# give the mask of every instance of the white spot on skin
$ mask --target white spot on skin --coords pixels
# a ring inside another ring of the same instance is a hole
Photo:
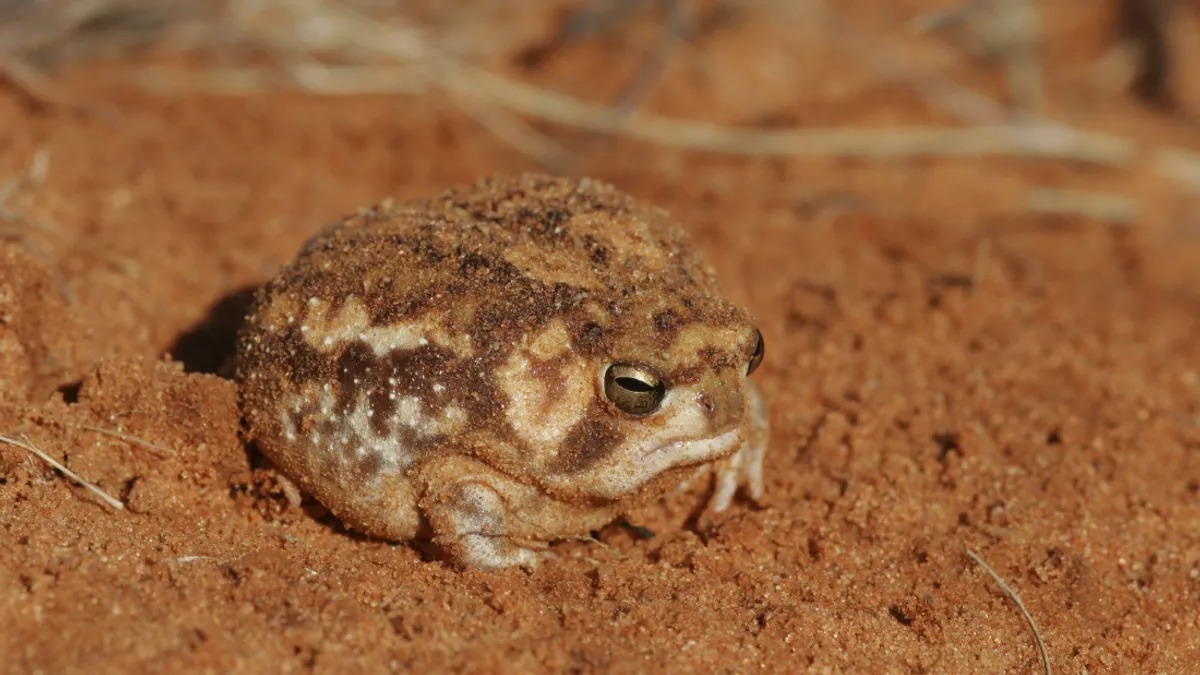
[[[466,423],[467,419],[467,415],[464,409],[455,404],[450,404],[444,410],[443,417],[439,426],[441,434],[450,434],[458,432]]]
[[[397,424],[412,428],[425,427],[426,423],[422,415],[420,400],[412,396],[406,396],[399,399],[393,419]]]
[[[291,415],[285,411],[281,416],[282,418],[282,426],[286,439],[290,442],[294,442],[297,437],[295,426]],[[300,406],[298,404],[295,408],[295,412],[298,414],[300,410]]]

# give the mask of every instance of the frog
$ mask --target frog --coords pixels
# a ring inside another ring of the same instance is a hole
[[[235,377],[246,436],[282,476],[326,508],[349,530],[391,542],[427,541],[442,558],[460,566],[489,570],[540,565],[557,542],[587,536],[700,472],[711,476],[705,512],[725,513],[739,493],[758,503],[764,494],[763,466],[769,429],[764,398],[750,377],[764,359],[765,340],[747,310],[724,297],[713,269],[690,236],[667,211],[601,180],[525,173],[491,175],[412,200],[386,199],[345,216],[308,239],[294,259],[257,290],[238,337]]]

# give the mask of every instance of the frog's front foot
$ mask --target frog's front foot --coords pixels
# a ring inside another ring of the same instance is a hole
[[[422,507],[433,533],[433,541],[448,553],[450,557],[463,566],[494,569],[516,566],[535,568],[542,557],[540,552],[519,544],[509,537],[507,505],[496,490],[481,479],[468,479],[426,496]]]
[[[747,382],[747,426],[746,439],[740,448],[731,455],[714,463],[715,481],[714,491],[707,508],[714,513],[720,513],[728,508],[739,488],[744,487],[747,496],[755,502],[760,501],[764,493],[763,465],[769,430],[765,405],[761,396],[754,384]]]

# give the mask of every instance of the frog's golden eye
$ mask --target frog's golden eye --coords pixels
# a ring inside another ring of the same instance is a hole
[[[666,393],[666,386],[659,376],[644,367],[625,364],[613,364],[606,370],[604,378],[604,392],[607,398],[623,412],[636,416],[648,415],[658,409]]]
[[[760,331],[756,328],[755,346],[747,368],[747,375],[754,372],[762,362],[765,352],[765,342]]]

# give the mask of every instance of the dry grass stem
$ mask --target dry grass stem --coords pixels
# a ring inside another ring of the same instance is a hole
[[[55,235],[58,231],[54,224],[29,215],[18,205],[12,203],[31,188],[38,188],[44,183],[49,169],[50,154],[48,148],[38,148],[28,168],[14,179],[0,185],[0,237],[11,237],[36,254],[41,254],[41,247],[30,240],[29,233],[32,228],[44,234]]]
[[[919,32],[950,32],[959,37],[957,41],[979,58],[999,63],[1011,99],[1020,110],[1036,111],[1043,106],[1045,95],[1045,75],[1040,53],[1041,24],[1037,8],[1032,0],[979,0],[974,2],[960,2],[947,9],[938,9],[919,15],[909,24]]]
[[[632,113],[639,97],[629,92],[614,106],[592,103],[472,66],[468,57],[479,45],[451,47],[449,41],[394,16],[384,18],[336,0],[291,0],[231,5],[226,14],[209,18],[209,34],[228,44],[254,47],[273,56],[278,67],[228,68],[188,72],[186,77],[167,69],[145,68],[134,77],[152,90],[244,94],[295,88],[319,95],[423,94],[439,90],[450,93],[463,110],[497,135],[548,167],[560,164],[566,151],[553,139],[516,117],[522,116],[571,128],[690,150],[748,156],[831,157],[877,159],[996,157],[1041,158],[1126,168],[1147,148],[1137,140],[1079,129],[1003,106],[969,87],[901,65],[905,61],[847,24],[824,3],[797,5],[768,4],[791,17],[828,28],[844,48],[881,75],[907,83],[940,108],[975,125],[967,127],[916,127],[892,129],[823,128],[767,130]],[[1020,56],[1013,75],[1028,93],[1015,96],[1037,107],[1036,44],[1039,27],[1027,0],[993,0],[997,29],[999,43]],[[1187,185],[1200,185],[1200,160],[1174,148],[1152,148],[1161,174]],[[677,26],[669,25],[651,63],[665,58],[679,38]]]
[[[1200,192],[1200,152],[1173,148],[1160,147],[1156,150],[1155,159],[1156,169],[1160,174],[1193,191]]]
[[[827,2],[762,3],[801,25],[817,25],[853,56],[883,76],[908,84],[934,105],[972,124],[968,127],[756,129],[636,113],[637,103],[658,78],[664,61],[678,45],[689,18],[682,3],[676,3],[654,54],[615,106],[592,103],[475,67],[470,57],[483,50],[478,40],[459,46],[447,35],[413,24],[392,12],[381,16],[378,6],[347,0],[269,0],[264,2],[215,4],[209,0],[190,0],[167,12],[146,0],[68,0],[60,13],[30,12],[8,28],[9,44],[0,43],[0,58],[28,62],[26,56],[83,38],[116,40],[119,47],[170,34],[179,48],[247,47],[270,56],[277,66],[190,71],[183,78],[177,71],[148,69],[135,76],[144,86],[161,91],[195,90],[243,95],[277,89],[298,89],[321,95],[449,93],[457,105],[496,135],[547,166],[560,166],[568,154],[556,141],[527,122],[534,120],[605,135],[616,135],[674,148],[731,155],[885,159],[1005,157],[1051,159],[1126,168],[1144,151],[1153,152],[1157,171],[1187,186],[1200,186],[1200,159],[1175,148],[1149,148],[1136,140],[1078,129],[1004,106],[979,92],[944,77],[917,70],[871,36],[859,33]],[[977,5],[970,32],[1008,66],[1014,98],[1036,109],[1041,96],[1038,18],[1029,0],[992,0]],[[122,29],[102,36],[90,31],[98,15]],[[1122,219],[1130,213],[1112,203],[1107,206]],[[1035,209],[1046,205],[1035,196]]]
[[[1039,111],[1045,103],[1045,69],[1041,59],[1040,46],[1042,32],[1038,9],[1032,0],[1001,0],[996,29],[1000,48],[999,53],[1008,90],[1013,101],[1024,110]]]
[[[115,438],[134,446],[143,448],[148,450],[159,456],[164,456],[175,455],[176,453],[173,449],[146,441],[142,439],[119,431],[88,425],[76,425],[77,429],[88,431]]]
[[[1035,213],[1049,215],[1075,216],[1123,225],[1132,224],[1139,216],[1140,210],[1138,202],[1131,198],[1118,195],[1053,188],[1035,188],[1028,192],[1026,198],[1026,207]]]
[[[809,7],[818,15],[819,32],[815,35],[820,39],[832,39],[832,43],[882,78],[909,86],[928,104],[964,122],[975,124],[995,124],[1012,118],[1016,115],[991,98],[947,78],[929,74],[914,67],[910,60],[901,58],[874,35],[865,35],[845,21],[825,3],[821,2]]]
[[[260,68],[210,68],[187,73],[185,78],[176,70],[153,67],[142,67],[134,74],[138,84],[150,90],[166,93],[201,93],[221,95],[245,95],[279,90],[298,89],[312,94],[337,96],[371,94],[418,94],[428,92],[431,86],[429,80],[429,67],[422,65],[349,66],[330,66],[314,63],[296,63],[280,69]]]
[[[0,209],[4,208],[10,200],[22,191],[30,187],[37,187],[43,184],[48,172],[50,154],[47,148],[39,148],[35,153],[28,168],[16,178],[0,186]]]
[[[79,476],[38,448],[26,437],[22,435],[23,441],[5,436],[0,436],[0,441],[24,450],[36,456],[82,486],[94,493],[112,508],[119,510],[124,509],[124,504],[120,501],[104,492],[100,488]]]
[[[1041,635],[1031,615],[1025,607],[1019,596],[985,560],[971,549],[967,549],[966,553],[972,560],[988,573],[1014,603],[1033,633],[1040,655],[1045,675],[1052,675],[1052,671],[1048,653]]]
[[[632,114],[659,84],[672,57],[684,41],[693,23],[689,7],[681,0],[667,0],[667,18],[659,32],[659,36],[650,53],[642,59],[631,78],[626,84],[617,98],[616,107],[627,114]]]
[[[442,82],[444,87],[469,89],[513,110],[551,122],[595,132],[616,134],[668,146],[727,154],[769,156],[833,156],[863,158],[960,157],[995,155],[1023,157],[1046,157],[1106,165],[1126,166],[1136,152],[1136,144],[1126,139],[1059,126],[992,125],[963,128],[940,128],[920,127],[872,130],[839,128],[823,129],[758,130],[650,115],[626,115],[620,109],[585,102],[538,87],[476,69],[462,69]]]
[[[562,170],[569,164],[571,154],[564,146],[533,127],[519,116],[506,109],[490,105],[484,100],[463,93],[455,99],[460,109],[496,137],[526,155],[532,158],[547,169]]]
[[[916,127],[874,130],[838,128],[775,130],[749,129],[675,118],[640,114],[631,116],[617,107],[584,102],[556,92],[476,69],[445,67],[446,77],[415,80],[413,67],[370,66],[320,67],[293,70],[302,86],[311,93],[336,95],[412,93],[435,86],[460,94],[482,98],[516,112],[567,127],[620,136],[680,149],[749,156],[837,157],[871,159],[893,159],[1001,156],[1024,158],[1048,158],[1111,166],[1126,166],[1138,150],[1135,142],[1114,136],[1057,126],[995,125],[968,127]],[[280,77],[262,69],[226,69],[183,83],[161,71],[145,71],[139,79],[144,84],[158,90],[179,90],[180,86],[224,93],[244,93],[280,88]]]

